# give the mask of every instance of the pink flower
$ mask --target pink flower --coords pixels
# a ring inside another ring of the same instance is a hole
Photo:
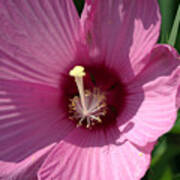
[[[160,15],[158,5],[155,0],[87,0],[81,18],[78,17],[76,10],[71,0],[0,0],[0,179],[7,180],[33,180],[37,178],[41,180],[138,180],[145,174],[150,162],[150,153],[159,136],[171,129],[175,121],[177,112],[176,99],[177,91],[180,84],[180,65],[176,51],[168,45],[155,45],[158,38],[160,27]]]

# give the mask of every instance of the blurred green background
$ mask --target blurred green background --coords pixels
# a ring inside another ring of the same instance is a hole
[[[152,154],[152,160],[150,168],[143,179],[141,180],[180,180],[180,111],[179,111],[177,120],[172,130],[163,136],[159,138],[158,142]],[[165,43],[170,44],[173,46],[180,52],[180,0],[158,0],[159,3],[162,16],[161,34],[159,39],[159,43]],[[74,0],[75,3],[79,13],[80,14],[82,10],[84,4],[84,0]]]

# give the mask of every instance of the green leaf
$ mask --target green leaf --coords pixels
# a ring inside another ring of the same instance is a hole
[[[167,150],[167,146],[168,146],[166,141],[166,137],[164,136],[163,136],[158,140],[158,144],[156,145],[152,155],[152,159],[151,166],[155,166],[159,161],[166,151]]]
[[[159,180],[172,180],[173,176],[172,170],[169,164],[167,164],[164,170],[164,172],[162,176]]]
[[[180,54],[180,27],[178,33],[175,47],[179,52]]]
[[[179,27],[180,21],[180,6],[179,4],[178,8],[174,23],[172,28],[168,42],[170,44],[173,46],[175,45],[177,37]]]
[[[159,0],[160,9],[162,17],[161,34],[160,44],[161,43],[167,43],[169,38],[169,36],[173,23],[176,9],[177,5],[176,4],[177,2],[173,0]]]

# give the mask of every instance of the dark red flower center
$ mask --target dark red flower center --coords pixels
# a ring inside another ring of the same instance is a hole
[[[66,110],[69,120],[73,120],[78,128],[80,126],[91,129],[106,127],[115,123],[120,112],[123,110],[125,102],[125,88],[122,84],[120,79],[113,69],[108,68],[103,65],[95,65],[89,66],[81,64],[80,66],[74,66],[73,68],[69,68],[63,84],[63,95],[66,106]]]

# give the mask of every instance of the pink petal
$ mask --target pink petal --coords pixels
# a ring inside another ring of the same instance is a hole
[[[78,38],[79,30],[79,18],[73,3],[69,0],[45,0],[47,1],[41,0],[38,1],[34,0],[13,0],[15,1],[7,0],[1,0],[0,3],[0,65],[0,77],[3,78],[23,80],[51,85],[57,87],[59,80],[59,73],[63,70],[64,66],[71,62],[74,58],[77,46],[76,42]]]
[[[119,124],[128,113],[131,119],[121,127],[121,131],[125,131],[126,124],[131,122],[132,125],[130,130],[126,130],[125,134],[126,138],[139,145],[144,146],[146,143],[156,141],[158,137],[165,133],[171,129],[175,121],[177,116],[176,97],[177,91],[180,84],[180,62],[178,58],[177,54],[173,48],[167,45],[157,45],[152,51],[146,58],[144,61],[148,62],[143,70],[128,86],[129,91],[129,95],[127,98],[127,104],[129,104],[124,112],[119,119]],[[136,107],[137,110],[133,112]]]
[[[86,0],[86,2],[81,21],[83,29],[84,36],[83,36],[85,44],[89,50],[90,56],[95,57],[100,60],[104,60],[108,67],[116,68],[120,75],[123,81],[126,82],[133,78],[143,67],[138,64],[141,63],[141,59],[150,52],[153,46],[156,42],[159,35],[160,25],[160,14],[157,1],[155,0],[150,1],[142,0],[141,1],[135,0],[118,0],[114,1],[110,0]]]
[[[13,180],[17,179],[18,180],[22,180],[26,179],[33,180],[37,180],[37,172],[40,166],[44,160],[47,155],[54,146],[55,144],[51,145],[50,146],[38,151],[28,158],[24,160],[20,163],[16,163],[4,162],[0,161],[1,172],[0,175],[0,179],[7,180],[13,179]]]
[[[51,87],[30,83],[20,81],[8,80],[4,80],[0,79],[0,142],[0,160],[5,162],[14,163],[19,163],[26,158],[30,156],[34,153],[50,145],[60,141],[62,139],[71,131],[74,126],[66,118],[65,120],[64,114],[61,110],[59,99],[59,90]],[[2,171],[3,166],[0,166],[0,176]]]
[[[38,179],[41,180],[58,179],[65,180],[69,179],[88,180],[101,180],[110,179],[117,180],[121,179],[130,180],[138,180],[143,176],[149,165],[150,159],[150,153],[152,149],[152,145],[142,148],[137,148],[129,142],[127,141],[118,144],[118,143],[112,142],[113,138],[116,133],[113,132],[113,128],[110,132],[97,131],[99,132],[90,132],[89,130],[75,129],[74,132],[58,144],[49,155],[43,164],[38,174]]]

